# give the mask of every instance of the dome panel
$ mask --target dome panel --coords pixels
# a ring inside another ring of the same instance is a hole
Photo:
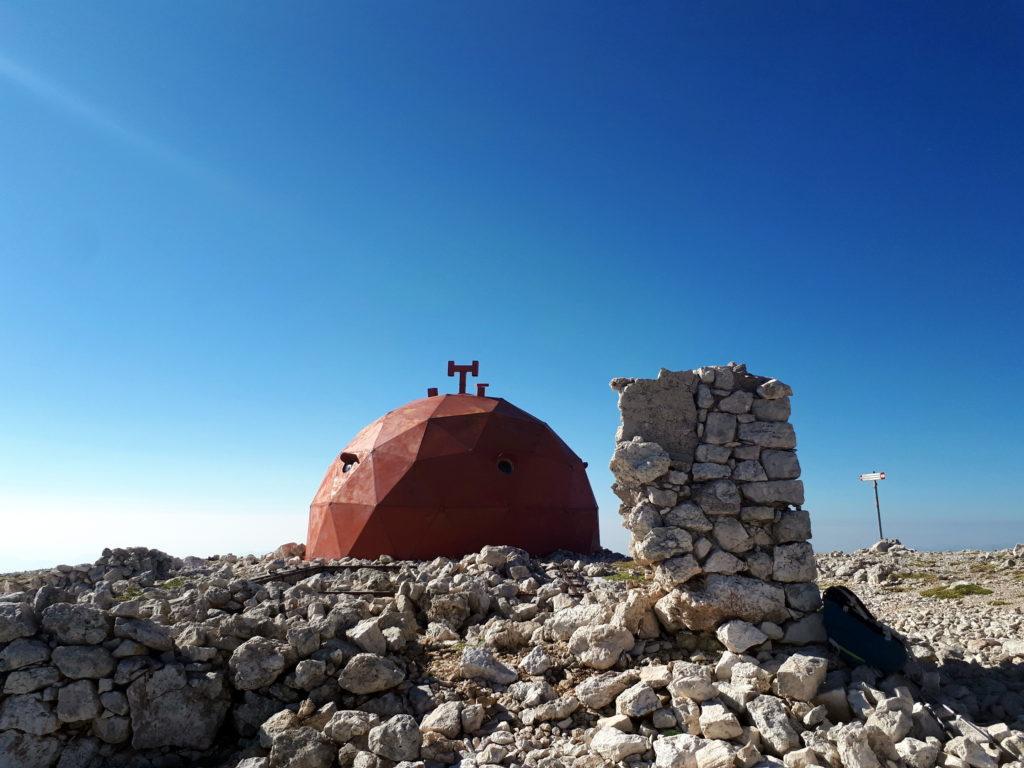
[[[427,423],[427,430],[419,454],[420,458],[428,458],[455,453],[470,451],[476,446],[481,434],[493,417],[488,413],[473,413],[440,417],[435,415]]]
[[[374,443],[374,448],[391,440],[410,429],[424,423],[434,412],[441,405],[435,401],[439,398],[425,398],[410,403],[403,407],[390,412],[382,420],[382,427],[379,432]]]

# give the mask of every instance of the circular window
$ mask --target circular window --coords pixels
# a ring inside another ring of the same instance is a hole
[[[514,466],[511,460],[506,458],[498,459],[497,468],[502,474],[511,475],[514,470]]]

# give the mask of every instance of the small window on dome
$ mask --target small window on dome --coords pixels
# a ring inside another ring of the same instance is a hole
[[[504,474],[509,475],[513,474],[514,470],[514,465],[512,461],[507,458],[500,458],[497,463],[497,467],[498,471]]]

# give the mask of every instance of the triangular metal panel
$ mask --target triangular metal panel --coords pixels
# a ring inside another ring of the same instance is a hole
[[[425,422],[436,410],[439,404],[432,401],[438,398],[426,398],[409,404],[388,414],[384,419],[383,425],[374,443],[375,448],[405,432]]]
[[[472,450],[478,442],[480,436],[493,416],[490,412],[441,417],[435,416],[428,421],[427,430],[419,452],[420,458],[429,458]],[[462,446],[462,451],[458,450],[455,446]]]
[[[462,415],[476,413],[492,413],[498,402],[490,398],[473,396],[467,394],[442,396],[441,403],[433,415],[434,418],[455,415]]]

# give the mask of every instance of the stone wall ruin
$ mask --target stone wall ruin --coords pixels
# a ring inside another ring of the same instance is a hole
[[[655,604],[658,617],[668,629],[711,632],[732,619],[750,623],[768,639],[795,644],[824,641],[816,574],[809,513],[803,507],[804,495],[793,427],[789,422],[791,388],[776,379],[748,374],[745,365],[732,363],[686,371],[661,370],[656,379],[616,377],[610,384],[617,393],[621,419],[611,464],[624,525],[631,533],[630,554],[638,562],[651,567],[656,584],[668,593]]]

